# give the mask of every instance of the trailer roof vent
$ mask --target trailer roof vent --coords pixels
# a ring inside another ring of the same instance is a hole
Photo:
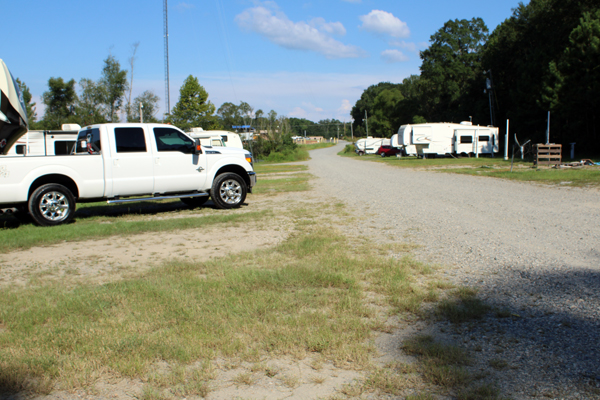
[[[472,124],[472,122],[470,121],[462,121],[461,120],[460,125],[467,125],[471,126]]]
[[[62,124],[61,126],[61,130],[66,131],[77,131],[81,129],[81,126],[78,124]]]

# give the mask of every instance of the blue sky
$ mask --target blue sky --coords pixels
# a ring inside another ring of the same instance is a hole
[[[419,51],[427,48],[430,38],[447,20],[481,17],[491,31],[512,14],[512,9],[518,5],[518,0],[424,0],[420,1],[384,0],[258,1],[248,0],[168,0],[170,98],[171,108],[177,102],[181,85],[188,74],[197,77],[209,94],[209,99],[218,107],[225,102],[247,102],[256,110],[275,111],[280,115],[317,120],[329,118],[349,121],[351,108],[367,86],[384,81],[399,83],[407,76],[419,73]],[[38,118],[44,113],[40,98],[50,77],[61,77],[66,80],[99,79],[104,60],[110,53],[129,71],[133,44],[139,42],[133,72],[133,97],[149,89],[160,97],[160,114],[166,110],[164,48],[163,1],[121,0],[88,1],[84,0],[18,0],[3,3],[2,30],[5,34],[0,50],[0,55],[14,75],[27,84],[37,104]]]

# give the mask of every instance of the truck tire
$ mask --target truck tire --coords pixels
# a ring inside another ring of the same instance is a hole
[[[194,208],[199,207],[205,204],[210,196],[202,196],[200,197],[195,197],[181,198],[180,200],[185,204],[190,207]]]
[[[31,196],[28,203],[29,214],[36,224],[42,226],[53,226],[67,223],[72,220],[75,212],[76,202],[74,197],[70,190],[59,184],[45,184],[36,189]]]
[[[220,209],[227,209],[240,207],[244,202],[246,197],[247,191],[246,183],[242,177],[234,173],[224,173],[217,176],[214,181],[211,192],[211,197],[216,207]]]

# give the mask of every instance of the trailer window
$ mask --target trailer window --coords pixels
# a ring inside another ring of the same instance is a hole
[[[473,137],[471,136],[460,136],[460,143],[473,143]]]
[[[480,136],[479,139],[480,142],[489,142],[490,138],[489,136]]]
[[[192,154],[194,151],[194,142],[189,138],[178,130],[170,128],[154,128],[154,133],[158,152],[173,151],[177,151]]]
[[[147,150],[143,128],[139,127],[130,127],[126,128],[115,128],[114,132],[115,136],[116,148],[117,153],[146,152]]]

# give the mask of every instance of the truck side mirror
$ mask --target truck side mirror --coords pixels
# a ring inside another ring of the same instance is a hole
[[[202,149],[200,139],[195,139],[194,142],[194,154],[197,155],[202,154]]]

